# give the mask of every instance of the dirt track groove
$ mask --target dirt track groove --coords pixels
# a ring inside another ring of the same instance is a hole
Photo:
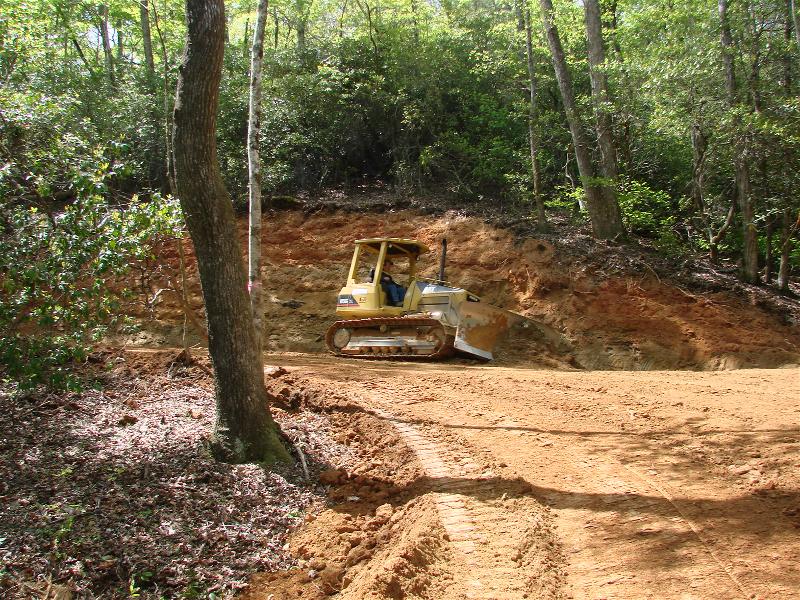
[[[508,537],[499,541],[493,535],[499,526],[507,523],[507,515],[484,503],[468,508],[467,497],[479,495],[481,487],[491,486],[491,479],[486,477],[459,478],[454,470],[443,461],[440,455],[447,452],[445,448],[420,433],[417,428],[394,418],[391,413],[382,408],[373,408],[374,413],[392,423],[418,458],[431,482],[430,486],[441,523],[445,529],[451,546],[458,554],[458,559],[466,567],[460,580],[455,582],[455,587],[463,589],[463,593],[466,598],[482,599],[521,598],[526,596],[524,574],[514,560],[516,548],[523,548],[524,542],[520,537],[521,532],[508,532]]]
[[[800,369],[717,372],[555,372],[486,366],[383,364],[297,358],[290,369],[306,378],[345,390],[361,408],[393,423],[422,462],[458,564],[452,567],[462,591],[452,597],[501,598],[548,597],[587,598],[790,598],[800,596],[800,534]]]

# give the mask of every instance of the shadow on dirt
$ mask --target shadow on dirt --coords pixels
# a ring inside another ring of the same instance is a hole
[[[591,538],[635,544],[638,567],[661,570],[682,561],[691,560],[699,545],[706,553],[719,543],[731,547],[757,547],[795,537],[800,527],[800,490],[775,487],[741,491],[739,495],[723,498],[695,497],[685,489],[682,496],[673,496],[659,489],[657,484],[646,485],[653,493],[623,491],[612,493],[595,493],[569,488],[568,482],[563,489],[542,486],[522,478],[488,477],[480,478],[423,476],[400,488],[393,488],[386,502],[406,503],[410,497],[432,492],[461,494],[481,502],[499,503],[520,496],[528,496],[555,510],[588,511],[587,527],[599,527],[602,533]],[[664,444],[677,444],[699,435],[710,438],[703,443],[712,444],[762,447],[789,443],[784,450],[788,465],[796,452],[791,445],[800,434],[797,428],[757,430],[720,430],[699,432],[683,428],[649,433],[557,430],[498,425],[485,427],[469,426],[451,426],[457,428],[518,430],[555,436],[585,436],[594,439],[597,452],[634,456],[652,453],[655,457]],[[434,421],[423,419],[388,418],[355,404],[338,404],[325,407],[325,411],[351,415],[362,412],[382,421],[448,427]],[[691,468],[697,470],[697,456],[687,453],[678,457],[669,467],[676,472]],[[593,522],[592,514],[598,516],[614,513],[614,520],[603,526],[603,518]],[[369,489],[373,482],[362,477],[358,484],[361,490]],[[336,506],[335,510],[362,510],[344,503]],[[794,579],[787,574],[786,581],[774,581],[792,586]],[[352,488],[340,488],[342,495],[355,493]],[[780,461],[774,461],[773,467],[780,468]],[[376,486],[385,486],[386,482],[376,482]]]

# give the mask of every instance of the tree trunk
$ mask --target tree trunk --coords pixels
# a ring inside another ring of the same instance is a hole
[[[795,232],[800,224],[800,215],[796,218],[794,225],[792,225],[792,214],[790,209],[786,208],[783,212],[782,218],[781,241],[781,253],[778,277],[778,287],[781,292],[789,292],[790,253],[790,242]]]
[[[280,31],[278,15],[277,11],[274,7],[273,10],[274,32],[274,49],[277,49],[279,44],[279,35]]]
[[[161,54],[162,64],[163,98],[165,142],[165,163],[167,183],[170,193],[177,195],[177,188],[175,180],[174,166],[172,124],[170,105],[169,82],[169,65],[164,32],[162,31],[155,5],[153,3],[153,21],[158,37]]]
[[[699,123],[693,123],[691,134],[691,139],[693,154],[691,184],[691,195],[694,209],[703,219],[704,223],[707,222],[707,216],[705,212],[704,189],[705,162],[707,147],[707,138]]]
[[[249,198],[249,262],[248,266],[250,301],[256,335],[256,344],[260,351],[263,347],[262,341],[263,329],[263,298],[260,268],[261,262],[261,226],[262,222],[261,205],[261,166],[259,152],[264,36],[268,7],[268,0],[259,0],[251,56],[250,94],[249,107],[248,138]]]
[[[618,9],[616,0],[612,0],[608,6],[611,16],[610,28],[612,32],[611,36],[614,53],[619,64],[622,68],[622,83],[621,87],[623,93],[632,95],[636,93],[631,84],[631,80],[618,39]],[[632,117],[631,113],[623,102],[620,118],[622,133],[617,143],[622,157],[622,165],[621,170],[630,171],[633,165],[631,133],[632,125]],[[618,159],[618,168],[620,163]]]
[[[589,69],[598,143],[601,155],[601,172],[604,177],[612,180],[609,185],[615,186],[618,175],[617,155],[613,139],[613,128],[610,99],[605,68],[605,53],[599,4],[598,0],[584,0],[585,16],[585,22],[588,44]]]
[[[523,12],[524,25],[526,38],[526,60],[529,79],[529,103],[528,126],[533,194],[537,212],[537,225],[540,230],[546,230],[547,224],[544,202],[541,189],[541,172],[538,158],[539,142],[537,110],[537,86],[533,54],[531,18],[529,9],[526,5]]]
[[[792,81],[792,60],[791,45],[793,25],[792,24],[792,4],[793,0],[786,0],[786,17],[784,25],[784,38],[786,45],[785,52],[783,58],[783,70],[782,85],[786,93],[787,97],[791,97]],[[800,49],[800,36],[798,39],[798,46]]]
[[[110,38],[108,26],[108,7],[105,5],[99,5],[100,15],[100,26],[99,26],[105,60],[106,70],[107,75],[111,84],[114,86],[115,82],[114,63],[112,51],[110,43]]]
[[[771,283],[773,274],[773,251],[772,247],[774,227],[774,215],[769,215],[766,222],[766,243],[765,256],[764,279],[765,284],[769,285]]]
[[[791,9],[793,20],[796,41],[797,45],[797,50],[800,54],[800,14],[798,11],[798,0],[790,0],[791,4]]]
[[[709,229],[709,257],[712,262],[716,263],[718,259],[718,245],[724,237],[731,225],[735,215],[737,203],[735,197],[731,203],[725,220],[723,224],[715,235],[712,230]]]
[[[232,204],[220,176],[216,143],[216,125],[225,36],[225,12],[222,0],[186,0],[187,41],[178,82],[174,116],[174,146],[176,183],[183,210],[196,252],[209,327],[209,351],[214,368],[217,415],[215,426],[215,451],[219,457],[238,462],[288,460],[288,455],[269,412],[262,365],[246,290],[246,274],[237,238]]]
[[[117,36],[117,63],[121,65],[123,61],[124,57],[124,49],[122,27],[122,22],[119,18],[115,24]]]
[[[596,180],[587,138],[582,127],[565,55],[554,20],[552,0],[540,0],[543,22],[552,58],[552,60],[573,142],[578,167],[586,195],[586,203],[595,237],[603,239],[612,238],[624,232],[618,203],[615,195],[605,193],[603,187]]]
[[[149,15],[147,0],[140,0],[140,21],[142,33],[144,56],[145,54],[145,65],[148,78],[151,83],[154,79],[154,71],[155,71]]]
[[[735,139],[734,160],[735,179],[743,229],[742,270],[742,279],[748,283],[759,283],[758,254],[758,240],[757,231],[754,221],[754,213],[749,165],[747,158],[748,149],[747,134],[739,131],[742,127],[741,118],[735,113],[739,105],[737,98],[733,51],[733,42],[727,14],[727,0],[719,0],[718,5],[720,21],[720,30],[727,96],[729,108],[734,111],[733,126]]]

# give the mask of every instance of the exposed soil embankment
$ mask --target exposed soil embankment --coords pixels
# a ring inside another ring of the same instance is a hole
[[[772,367],[800,362],[800,333],[797,326],[800,304],[793,300],[776,300],[761,289],[737,285],[732,276],[713,271],[701,263],[689,261],[670,269],[668,262],[634,245],[598,244],[581,235],[561,240],[553,234],[542,238],[524,238],[479,219],[451,212],[436,217],[407,211],[364,214],[327,210],[308,214],[298,210],[274,211],[264,219],[263,272],[266,302],[265,338],[268,351],[324,351],[323,333],[335,316],[335,297],[347,274],[354,239],[381,236],[410,237],[426,242],[433,250],[423,261],[422,275],[436,276],[440,239],[449,239],[447,279],[478,294],[491,303],[518,312],[548,326],[516,329],[498,353],[501,362],[555,368],[619,369],[721,369],[745,367]],[[147,331],[133,341],[140,344],[177,343],[183,316],[176,293],[161,293],[153,304]],[[168,271],[176,282],[177,251],[165,248],[159,260],[161,271],[143,275],[141,283],[153,293],[165,287]],[[202,321],[202,301],[191,249],[187,243],[187,263],[190,275],[189,301],[197,318]],[[202,339],[190,328],[190,338],[201,343]]]

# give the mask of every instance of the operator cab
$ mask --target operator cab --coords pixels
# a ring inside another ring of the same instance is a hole
[[[346,286],[341,290],[337,304],[337,313],[344,316],[388,316],[402,314],[410,305],[414,293],[408,293],[408,289],[414,286],[418,256],[429,251],[426,246],[414,240],[398,238],[370,238],[356,241],[354,253],[349,272]]]

